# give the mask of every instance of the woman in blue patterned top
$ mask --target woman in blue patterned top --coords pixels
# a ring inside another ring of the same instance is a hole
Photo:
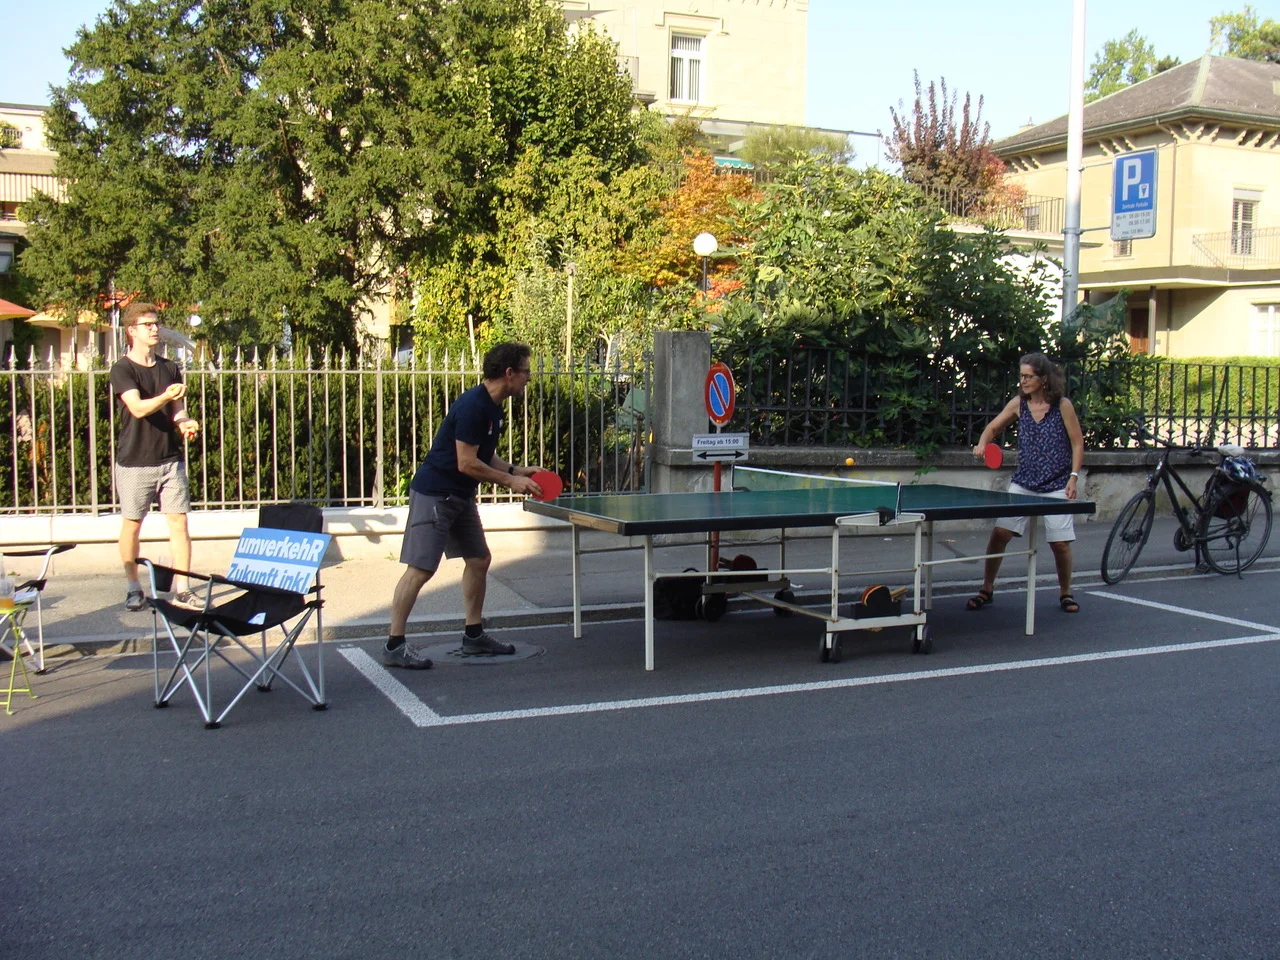
[[[1075,499],[1084,451],[1083,435],[1072,402],[1063,395],[1065,386],[1061,369],[1039,352],[1021,357],[1019,392],[985,428],[973,450],[974,456],[982,458],[985,446],[1016,421],[1018,425],[1019,463],[1009,483],[1008,492]],[[1072,562],[1071,543],[1075,538],[1073,520],[1070,514],[1044,517],[1045,536],[1054,554],[1060,589],[1060,607],[1064,612],[1077,613],[1080,607],[1071,593]],[[967,609],[978,611],[993,601],[996,576],[1009,540],[1024,533],[1027,517],[998,519],[988,542],[982,587],[967,602]]]

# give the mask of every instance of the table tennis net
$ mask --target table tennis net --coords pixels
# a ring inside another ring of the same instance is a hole
[[[862,510],[890,509],[896,514],[900,512],[901,484],[893,481],[878,481],[866,479],[825,476],[744,466],[734,466],[732,480],[734,490],[755,491],[821,490],[848,491],[851,509]]]

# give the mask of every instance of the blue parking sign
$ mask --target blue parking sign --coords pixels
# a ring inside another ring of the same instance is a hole
[[[1118,155],[1114,161],[1111,236],[1112,240],[1140,239],[1154,237],[1156,230],[1157,150],[1148,150]]]

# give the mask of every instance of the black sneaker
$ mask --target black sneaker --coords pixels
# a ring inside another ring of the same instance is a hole
[[[424,670],[432,668],[433,664],[432,660],[423,655],[420,649],[403,643],[393,649],[389,649],[384,645],[382,658],[384,666],[418,670]]]
[[[478,637],[469,637],[464,634],[461,650],[465,655],[508,655],[516,653],[515,645],[496,640],[486,633],[482,632]]]
[[[146,605],[144,594],[139,590],[128,590],[124,606],[127,611],[134,612],[140,611],[144,609]]]

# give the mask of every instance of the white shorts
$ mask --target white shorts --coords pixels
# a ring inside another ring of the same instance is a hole
[[[1075,539],[1073,514],[1043,515],[1044,539],[1048,542],[1069,542]],[[1007,517],[996,519],[995,526],[1008,531],[1019,537],[1024,535],[1029,517]],[[1008,489],[1008,493],[1063,499],[1067,499],[1065,488],[1060,490],[1046,493],[1039,493],[1010,482]]]

